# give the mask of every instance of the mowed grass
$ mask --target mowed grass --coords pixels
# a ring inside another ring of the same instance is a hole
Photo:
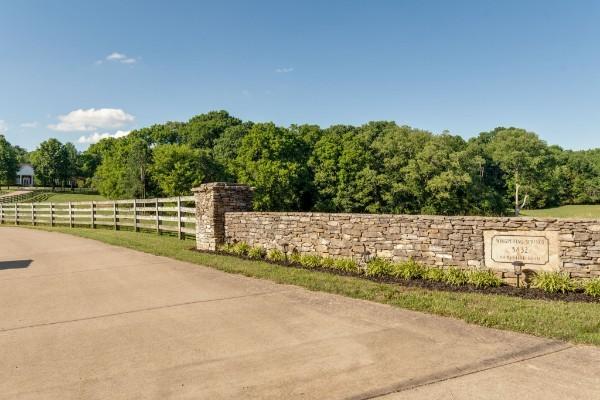
[[[48,199],[44,200],[44,202],[52,202],[56,203],[67,202],[77,202],[96,201],[100,201],[107,200],[106,198],[100,195],[96,194],[74,193],[56,193],[51,195]]]
[[[513,297],[478,293],[465,293],[436,291],[419,288],[373,282],[365,279],[281,266],[261,261],[251,261],[228,256],[195,252],[191,250],[196,244],[193,240],[179,240],[173,236],[125,231],[36,227],[45,230],[66,233],[136,250],[214,268],[229,273],[241,274],[250,277],[269,280],[277,283],[296,285],[310,290],[324,292],[391,305],[397,307],[460,319],[478,325],[580,343],[600,345],[600,304],[521,299]]]
[[[531,210],[525,210],[521,212],[523,216],[556,218],[596,218],[600,219],[600,205],[568,205],[554,208]]]

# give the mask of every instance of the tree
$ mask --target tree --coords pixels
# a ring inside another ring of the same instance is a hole
[[[303,158],[304,150],[302,141],[287,129],[276,126],[272,123],[260,123],[253,126],[241,142],[236,159],[236,175],[240,182],[256,187],[254,202],[254,208],[261,210],[281,210],[300,209],[302,197],[306,187],[308,176],[306,162]]]
[[[181,143],[185,143],[196,148],[211,148],[215,140],[221,136],[225,131],[228,128],[241,124],[241,120],[231,116],[225,111],[212,111],[206,114],[201,114],[192,118],[185,124],[180,129],[182,139]]]
[[[153,179],[164,195],[169,196],[174,196],[190,194],[192,188],[197,186],[202,183],[207,174],[205,170],[210,166],[209,156],[207,150],[194,149],[187,145],[169,144],[165,144],[156,147],[153,152],[153,163],[150,168]]]
[[[146,199],[147,170],[151,159],[151,152],[146,142],[136,137],[128,138],[126,173],[125,177],[126,183],[132,190],[135,195]]]
[[[31,155],[31,161],[35,170],[36,178],[40,180],[44,186],[50,186],[54,189],[56,186],[66,174],[65,170],[69,164],[67,151],[63,145],[56,139],[52,138],[41,143],[37,149]]]
[[[17,163],[21,164],[22,163],[29,163],[30,161],[29,156],[29,152],[25,149],[17,145],[13,146],[13,148],[16,155],[17,161]]]
[[[420,196],[407,180],[408,173],[407,169],[409,165],[432,139],[433,135],[429,132],[419,130],[406,126],[399,127],[394,124],[387,126],[373,142],[371,146],[371,150],[379,162],[379,180],[381,184],[381,196],[382,208],[385,212],[394,213],[413,213],[420,212]],[[416,189],[421,189],[419,184]]]
[[[59,172],[60,177],[59,178],[63,185],[68,184],[72,187],[76,178],[78,177],[79,173],[79,154],[75,147],[72,143],[69,142],[63,145],[64,159]]]
[[[253,125],[252,123],[243,123],[243,124],[231,126],[225,129],[222,135],[215,140],[212,151],[215,162],[219,165],[222,172],[222,178],[227,181],[235,181],[236,164],[235,163],[242,140],[249,132]]]
[[[4,184],[9,185],[15,183],[16,174],[18,166],[17,159],[17,155],[14,149],[6,139],[3,135],[0,135],[0,184]]]
[[[544,207],[557,204],[552,192],[556,191],[556,181],[554,177],[554,170],[556,166],[556,161],[545,142],[539,139],[535,133],[515,128],[496,128],[493,132],[487,149],[493,161],[497,163],[505,174],[509,191],[514,194],[514,203],[515,215],[519,215],[520,211],[529,201],[536,207]]]

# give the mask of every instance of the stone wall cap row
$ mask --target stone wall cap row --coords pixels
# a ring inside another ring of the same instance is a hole
[[[222,182],[213,182],[202,184],[196,188],[192,188],[192,192],[200,192],[212,189],[219,188],[229,188],[236,189],[236,188],[255,191],[255,188],[248,185],[236,183]]]
[[[342,218],[365,218],[369,219],[376,218],[386,218],[420,220],[459,222],[464,221],[488,221],[504,223],[509,222],[521,223],[534,222],[557,223],[578,223],[591,224],[595,223],[600,225],[600,219],[588,218],[554,218],[532,217],[497,217],[475,216],[448,216],[434,215],[412,214],[377,214],[355,213],[338,213],[316,212],[269,212],[247,211],[245,212],[227,212],[233,216],[242,215],[251,215],[269,217],[289,216],[300,217],[311,217]]]

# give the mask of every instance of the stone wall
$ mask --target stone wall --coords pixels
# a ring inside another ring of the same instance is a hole
[[[456,217],[432,216],[305,213],[244,212],[229,212],[225,214],[225,241],[232,243],[241,241],[267,248],[278,248],[283,250],[337,257],[352,257],[364,260],[365,256],[376,256],[399,260],[414,259],[426,264],[440,266],[485,267],[484,240],[484,230],[540,232],[541,236],[547,231],[558,232],[554,253],[558,253],[559,270],[566,271],[575,277],[591,277],[600,276],[600,221],[590,220],[520,218]],[[505,278],[512,278],[512,265],[508,264],[506,269],[499,273]]]
[[[201,250],[216,250],[219,245],[225,242],[225,222],[224,218],[226,212],[251,210],[252,206],[252,194],[253,190],[250,186],[220,182],[203,184],[199,187],[193,189],[196,206],[196,236],[197,248]]]

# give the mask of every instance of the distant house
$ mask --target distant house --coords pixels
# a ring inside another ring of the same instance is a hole
[[[34,170],[32,164],[23,163],[25,164],[20,164],[19,169],[17,173],[16,180],[16,185],[27,186],[34,186]]]

